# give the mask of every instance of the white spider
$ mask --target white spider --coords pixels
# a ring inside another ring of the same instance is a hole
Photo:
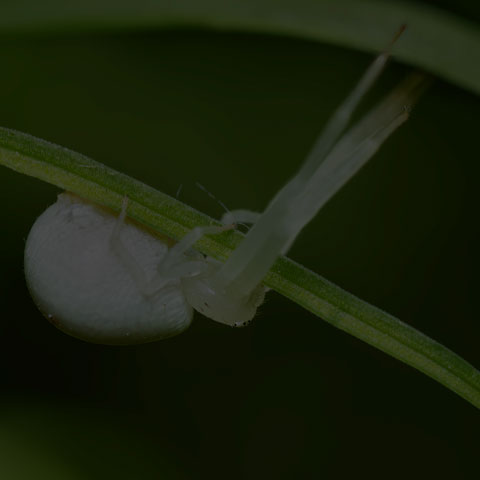
[[[389,52],[384,52],[374,61],[353,91],[334,114],[300,170],[275,196],[262,215],[242,210],[224,215],[224,223],[244,222],[255,223],[242,242],[224,264],[195,253],[192,247],[202,235],[217,233],[231,227],[197,227],[177,243],[157,235],[138,224],[126,219],[127,201],[117,219],[113,212],[68,193],[60,194],[57,202],[46,210],[35,222],[27,240],[25,252],[25,274],[32,297],[45,316],[63,331],[79,338],[98,343],[115,344],[143,343],[177,335],[191,324],[194,309],[212,319],[231,326],[242,326],[251,321],[266,292],[262,280],[279,255],[286,253],[298,234],[328,200],[370,159],[390,134],[408,118],[408,109],[425,83],[423,75],[413,74],[392,91],[388,96],[342,136],[354,110],[384,68]]]

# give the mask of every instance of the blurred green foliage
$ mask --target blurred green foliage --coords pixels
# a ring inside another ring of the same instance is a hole
[[[28,0],[0,1],[0,33],[68,34],[82,32],[144,31],[155,28],[199,27],[233,31],[270,33],[317,40],[358,50],[376,52],[385,46],[402,24],[407,24],[409,32],[395,48],[397,57],[407,63],[417,66],[480,94],[480,33],[474,21],[479,6],[470,9],[464,0],[455,2],[452,13],[463,13],[463,16],[450,14],[436,7],[438,2],[398,0],[249,0],[120,0],[84,0],[80,2],[60,0],[44,0],[41,4]],[[451,0],[442,0],[444,6]]]
[[[23,242],[36,215],[55,200],[56,188],[4,169],[0,171],[3,315],[1,335],[0,479],[208,478],[251,479],[280,478],[343,478],[349,476],[376,478],[467,478],[478,463],[479,412],[460,398],[414,370],[335,329],[277,295],[271,294],[252,327],[235,331],[197,316],[192,328],[182,335],[160,343],[117,349],[83,343],[56,331],[37,311],[27,293],[22,274]],[[322,125],[370,61],[371,56],[311,42],[268,36],[175,30],[124,34],[10,36],[0,39],[0,124],[70,147],[173,195],[182,183],[181,200],[217,218],[223,210],[194,185],[198,181],[231,208],[261,209],[277,189],[295,171]],[[477,188],[479,174],[477,133],[479,98],[437,80],[412,114],[411,118],[372,161],[320,214],[302,233],[290,256],[350,291],[410,323],[479,366]],[[409,69],[392,62],[373,97],[388,89]]]

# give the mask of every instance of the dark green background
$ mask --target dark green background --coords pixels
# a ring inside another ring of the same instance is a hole
[[[0,478],[103,479],[184,479],[349,478],[467,478],[478,464],[480,415],[476,409],[429,378],[336,329],[272,292],[251,327],[235,331],[198,316],[187,333],[163,342],[134,347],[116,348],[86,344],[56,331],[37,311],[26,290],[22,269],[24,241],[35,218],[56,199],[57,188],[1,168],[0,175],[2,246],[2,307],[0,362]],[[218,218],[222,209],[194,185],[198,181],[230,208],[262,209],[274,193],[298,167],[323,124],[369,63],[372,56],[311,42],[275,37],[184,30],[108,35],[5,37],[0,40],[0,125],[24,131],[78,151],[173,195],[182,183],[181,200]],[[359,296],[393,314],[447,345],[479,368],[478,267],[478,119],[480,103],[477,97],[437,80],[412,113],[411,119],[356,178],[333,199],[299,237],[289,256]],[[410,69],[392,62],[371,99],[395,84]]]

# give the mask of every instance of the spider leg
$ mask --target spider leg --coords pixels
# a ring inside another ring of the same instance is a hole
[[[149,291],[147,278],[145,273],[123,242],[121,238],[121,233],[124,225],[127,212],[128,202],[128,198],[126,195],[123,199],[121,211],[115,222],[112,232],[109,239],[109,245],[114,253],[120,260],[123,265],[133,279],[138,288],[143,295],[148,295]]]
[[[148,286],[148,290],[151,294],[157,291],[170,281],[180,280],[182,278],[194,276],[205,272],[209,267],[208,263],[203,260],[189,260],[185,258],[185,254],[193,247],[196,242],[206,235],[218,234],[234,228],[233,224],[221,226],[211,226],[195,227],[170,249],[157,268],[157,273]]]
[[[221,220],[222,224],[226,225],[251,224],[255,224],[262,214],[258,212],[242,209],[228,211],[222,215]]]

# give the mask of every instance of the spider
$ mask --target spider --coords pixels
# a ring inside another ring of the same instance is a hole
[[[425,76],[418,73],[411,74],[384,99],[345,133],[353,112],[383,70],[389,55],[389,49],[378,56],[331,118],[299,171],[275,196],[262,214],[243,210],[228,212],[223,218],[224,226],[196,227],[177,243],[159,236],[127,218],[128,202],[125,198],[120,215],[69,193],[60,194],[56,203],[48,208],[35,222],[28,237],[25,252],[25,271],[28,287],[35,302],[47,318],[55,319],[55,326],[76,337],[96,343],[115,344],[132,344],[153,341],[179,334],[190,325],[195,310],[216,321],[232,326],[244,326],[252,320],[266,293],[262,280],[279,255],[286,253],[301,230],[323,206],[376,152],[384,142],[408,117],[410,108],[425,84]],[[252,228],[224,264],[199,254],[192,248],[203,235],[216,234],[234,226],[238,222],[253,223]]]

